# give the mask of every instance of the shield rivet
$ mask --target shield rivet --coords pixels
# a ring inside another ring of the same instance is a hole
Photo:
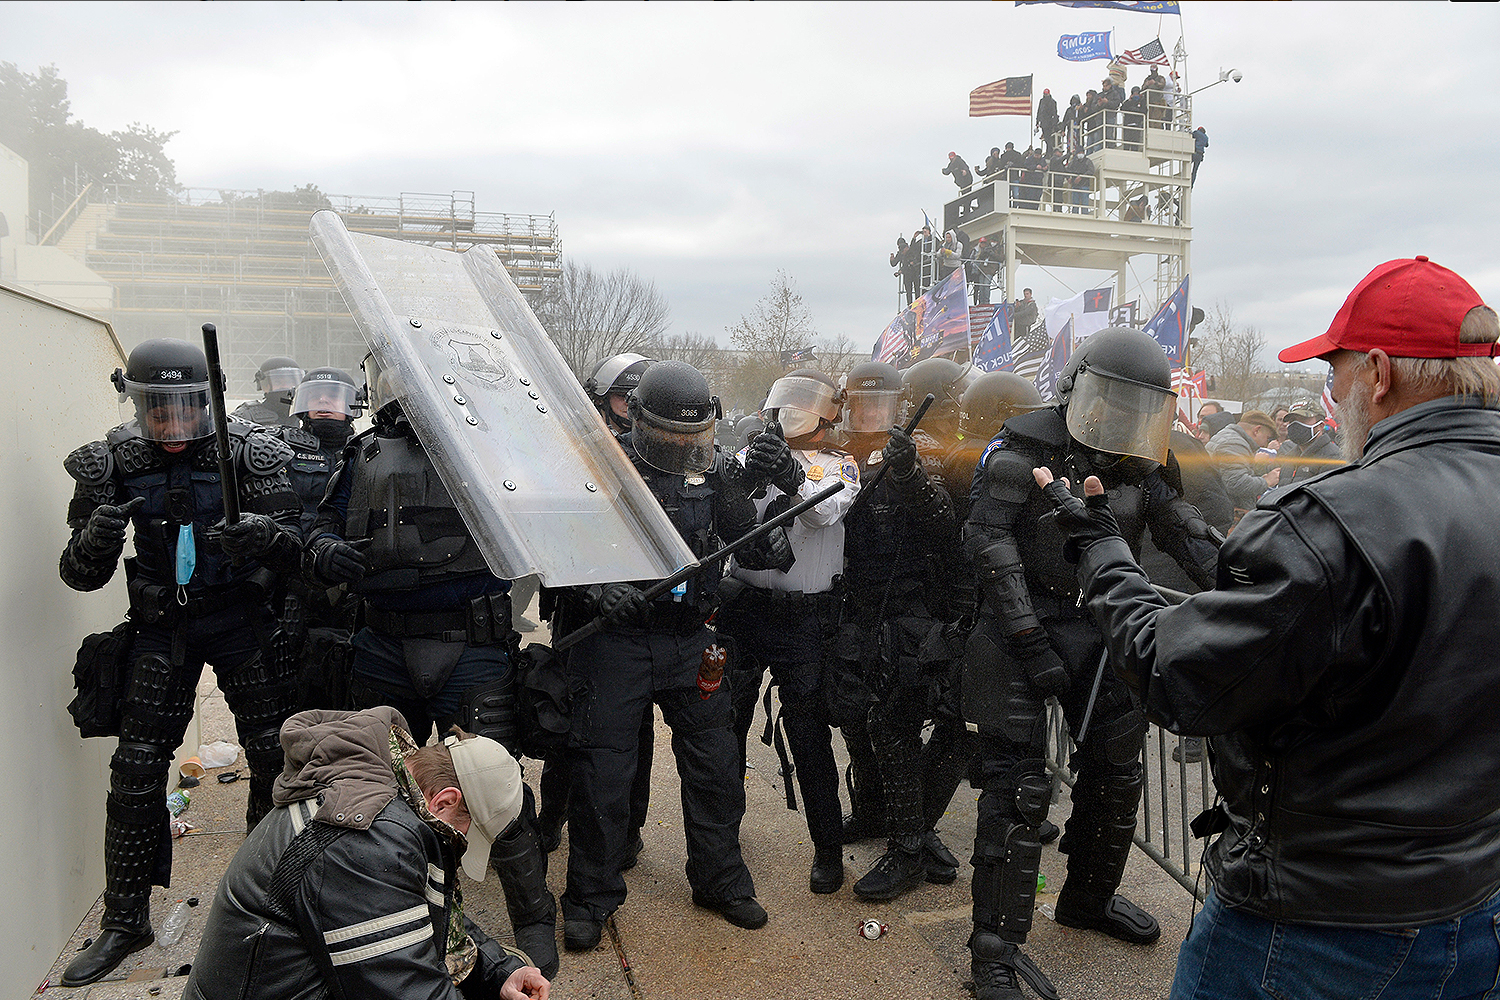
[[[461,406],[466,404],[466,400],[464,396],[460,394],[456,394],[453,398],[455,403]]]
[[[411,319],[409,322],[412,327],[417,328],[421,328],[422,324],[419,320],[415,319]]]
[[[515,482],[508,480],[503,481],[503,486],[508,490],[514,491],[517,488]]]
[[[521,376],[518,380],[521,385],[526,386],[530,386],[531,384],[530,379]]]
[[[597,492],[598,486],[592,482],[588,482],[585,484],[587,491],[592,492]]]
[[[497,340],[502,339],[501,333],[498,331],[492,331],[491,334],[492,338],[497,339]]]
[[[466,419],[468,424],[472,426],[476,426],[479,424],[479,420],[473,415],[469,415]]]
[[[543,413],[548,412],[547,407],[543,403],[538,403],[537,408],[538,412]]]
[[[539,394],[533,390],[528,392],[529,397],[534,400],[539,400]]]
[[[444,382],[451,385],[456,383],[456,381],[454,376],[450,374],[445,374],[443,377]]]

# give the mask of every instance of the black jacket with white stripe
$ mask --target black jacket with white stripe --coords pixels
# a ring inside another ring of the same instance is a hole
[[[244,841],[219,886],[184,995],[189,1000],[310,1000],[321,997],[420,1000],[496,998],[508,975],[528,962],[502,947],[466,918],[461,924],[476,947],[462,950],[473,963],[458,987],[450,970],[450,926],[459,901],[457,843],[419,815],[397,789],[388,754],[380,755],[390,730],[379,713],[401,718],[391,709],[355,713],[304,713],[290,721],[318,715],[318,740],[300,777],[315,771],[323,792],[276,807]],[[358,787],[354,796],[342,794],[340,773]],[[378,792],[382,768],[390,783],[390,800]],[[373,795],[373,816],[356,815],[348,810],[368,808]],[[288,763],[294,763],[297,749],[288,742]],[[331,805],[337,810],[325,822],[321,814]]]

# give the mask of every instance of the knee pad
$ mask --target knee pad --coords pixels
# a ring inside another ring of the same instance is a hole
[[[1042,848],[1035,827],[1022,823],[1010,823],[1000,830],[998,838],[984,842],[977,840],[971,862],[974,867],[973,884],[973,918],[976,928],[996,933],[1006,940],[1017,943],[1023,942],[1031,927]]]
[[[514,755],[518,752],[518,741],[514,673],[502,680],[471,688],[464,693],[456,720],[445,719],[437,721],[440,734],[445,732],[454,720],[471,734],[489,737],[504,746]]]
[[[238,725],[254,731],[269,726],[278,730],[280,725],[292,712],[295,706],[296,690],[290,674],[278,679],[272,678],[264,666],[263,658],[257,653],[244,663],[234,668],[222,671],[219,684]]]
[[[110,798],[122,802],[150,801],[153,805],[160,795],[164,795],[171,758],[170,753],[161,745],[122,741],[112,755],[110,763]]]

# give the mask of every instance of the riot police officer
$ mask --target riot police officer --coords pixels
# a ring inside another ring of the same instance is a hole
[[[603,923],[627,896],[623,874],[642,719],[658,704],[670,728],[681,786],[688,859],[686,869],[695,904],[715,911],[737,926],[755,930],[768,920],[740,851],[739,832],[745,806],[743,779],[734,742],[729,692],[722,687],[723,651],[705,622],[715,606],[721,567],[709,566],[654,602],[644,599],[644,583],[612,583],[568,590],[560,597],[555,622],[562,635],[599,615],[605,627],[565,652],[574,712],[568,759],[572,778],[567,889],[562,899],[566,948],[583,951],[598,945]],[[695,555],[704,556],[755,527],[755,513],[737,464],[712,444],[719,405],[704,376],[687,363],[666,360],[647,367],[629,398],[630,432],[620,438],[621,446]]]
[[[301,382],[305,373],[294,359],[286,356],[274,356],[263,360],[255,375],[256,390],[263,393],[263,398],[241,404],[232,414],[236,418],[261,425],[299,427],[300,421],[290,410],[289,397]]]
[[[287,590],[281,598],[281,626],[272,644],[272,654],[286,658],[297,672],[298,710],[347,708],[348,639],[357,619],[358,601],[345,587],[312,586],[301,576],[284,582]],[[268,429],[292,448],[293,456],[287,467],[291,483],[302,503],[302,530],[309,533],[337,462],[353,431],[352,421],[363,411],[359,387],[347,371],[333,367],[320,367],[306,373],[294,393],[289,411],[301,426],[276,426]]]
[[[640,383],[642,374],[655,361],[634,353],[623,353],[603,360],[584,383],[584,387],[605,425],[616,438],[629,432],[632,426],[627,397]],[[621,870],[633,868],[644,845],[640,832],[647,818],[655,742],[653,713],[645,712],[642,719],[637,748],[637,763],[631,795],[630,837]],[[560,845],[561,829],[568,817],[570,777],[565,756],[553,755],[544,762],[540,785],[541,800],[539,820],[544,848],[549,854]]]
[[[67,517],[73,533],[59,563],[62,580],[77,591],[103,588],[117,570],[129,525],[134,524],[135,558],[125,560],[134,638],[110,777],[105,834],[105,908],[100,935],[65,971],[61,984],[75,987],[96,981],[154,939],[149,917],[150,886],[167,883],[172,858],[164,808],[169,765],[190,721],[198,679],[205,662],[212,662],[252,773],[246,826],[252,828],[271,807],[270,788],[283,763],[277,730],[293,708],[291,683],[261,651],[272,625],[266,598],[276,572],[296,572],[299,548],[298,503],[285,470],[292,453],[282,442],[249,424],[231,420],[228,435],[243,517],[213,537],[225,515],[216,440],[209,408],[209,375],[202,349],[177,340],[147,340],[130,352],[126,368],[113,373],[125,422],[70,454],[63,464],[77,484]]]
[[[396,396],[395,376],[371,356],[366,357],[367,394],[374,413],[373,428],[353,437],[345,447],[307,540],[307,570],[324,585],[348,584],[362,597],[365,627],[355,632],[350,697],[356,709],[389,704],[404,715],[414,738],[425,743],[435,725],[441,735],[453,725],[496,740],[518,756],[509,583],[493,575]],[[556,902],[545,883],[545,859],[536,825],[534,798],[527,787],[521,820],[491,845],[490,862],[500,879],[517,944],[549,978],[556,970]]]
[[[755,437],[744,454],[744,470],[762,496],[754,502],[762,517],[772,517],[840,478],[847,488],[800,514],[786,532],[790,557],[751,564],[748,553],[736,554],[730,566],[725,603],[716,620],[721,631],[733,636],[740,656],[731,679],[735,703],[735,724],[743,774],[745,745],[765,669],[780,688],[782,721],[803,798],[814,855],[809,882],[813,893],[835,893],[843,883],[841,807],[823,684],[824,647],[838,621],[845,533],[843,519],[858,493],[859,466],[849,454],[828,447],[825,439],[840,417],[841,398],[835,380],[815,368],[792,371],[772,385],[762,412],[772,418],[765,431]],[[795,802],[788,782],[788,804]]]
[[[896,422],[902,379],[893,365],[872,361],[856,365],[847,376],[845,429],[848,446],[859,461],[862,482],[883,464],[888,469],[877,485],[868,485],[845,519],[845,618],[836,647],[840,656],[857,655],[869,699],[862,716],[843,726],[852,761],[857,760],[868,740],[874,760],[865,762],[855,788],[879,782],[889,836],[888,849],[869,873],[855,883],[855,894],[868,900],[888,900],[926,880],[943,885],[956,879],[958,861],[941,842],[925,810],[922,730],[928,716],[932,642],[928,639],[940,626],[932,582],[933,556],[950,545],[958,530],[947,493],[934,484],[920,464],[916,443]]]
[[[1161,934],[1156,919],[1116,893],[1131,846],[1142,782],[1143,715],[1125,687],[1101,666],[1103,639],[1080,599],[1075,571],[1063,555],[1063,536],[1046,513],[1051,507],[1031,474],[1043,465],[1081,490],[1084,477],[1096,474],[1106,485],[1126,537],[1136,549],[1148,524],[1155,543],[1206,586],[1217,554],[1206,523],[1163,479],[1175,402],[1169,365],[1156,342],[1138,331],[1115,327],[1097,333],[1080,346],[1057,382],[1060,404],[1011,418],[983,455],[974,503],[962,537],[984,593],[980,620],[968,642],[963,711],[980,729],[982,784],[974,852],[972,966],[978,1000],[1020,1000],[1017,976],[1036,982],[1042,975],[1019,950],[1030,928],[1041,848],[1037,830],[1046,817],[1051,793],[1045,770],[1045,698],[1056,695],[1077,740],[1073,810],[1059,849],[1068,854],[1067,877],[1055,906],[1057,923],[1094,929],[1128,942],[1148,945]],[[1085,716],[1090,718],[1087,732],[1077,731]]]

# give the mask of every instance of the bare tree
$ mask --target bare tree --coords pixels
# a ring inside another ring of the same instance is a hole
[[[797,290],[795,280],[784,271],[778,270],[771,282],[771,290],[733,325],[726,328],[732,343],[745,354],[725,389],[725,394],[737,404],[749,408],[757,405],[771,383],[783,374],[782,352],[815,346],[817,339],[812,315]]]
[[[573,259],[563,264],[561,276],[537,304],[536,313],[569,366],[584,379],[598,362],[613,355],[633,351],[650,355],[653,345],[660,343],[668,324],[671,309],[654,284],[624,267],[604,274]]]
[[[1216,379],[1216,395],[1229,399],[1244,399],[1253,394],[1254,378],[1260,355],[1267,343],[1264,334],[1255,327],[1236,324],[1232,308],[1221,303],[1216,305],[1195,332],[1197,341],[1195,363]]]

